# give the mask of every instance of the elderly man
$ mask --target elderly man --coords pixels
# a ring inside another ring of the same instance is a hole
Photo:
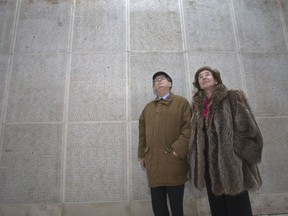
[[[187,173],[188,165],[186,159],[190,136],[191,106],[186,98],[176,95],[171,92],[172,84],[172,79],[167,73],[160,71],[153,75],[153,88],[156,98],[146,105],[139,119],[139,137],[138,156],[141,166],[146,169],[148,178],[148,184],[151,189],[152,206],[155,216],[169,216],[169,212],[167,202],[167,194],[168,196],[171,210],[173,216],[183,216],[183,207],[184,185],[187,180]]]

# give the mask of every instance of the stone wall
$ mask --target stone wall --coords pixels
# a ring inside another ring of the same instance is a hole
[[[245,91],[263,134],[265,142],[262,161],[259,167],[263,178],[263,185],[259,191],[250,194],[255,215],[288,213],[288,183],[287,179],[288,129],[288,0],[106,0],[0,0],[0,118],[1,122],[0,167],[0,216],[47,216],[135,215],[140,216],[152,215],[149,192],[145,174],[140,168],[137,160],[138,118],[145,104],[154,98],[152,90],[152,76],[156,71],[164,70],[173,78],[173,92],[187,97],[190,102],[194,90],[192,84],[195,72],[200,66],[208,65],[221,71],[223,81],[228,88],[239,88]],[[185,215],[209,215],[206,193],[193,190],[188,182],[185,191]]]

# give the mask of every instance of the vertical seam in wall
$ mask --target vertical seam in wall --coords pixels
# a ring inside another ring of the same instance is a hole
[[[184,63],[184,74],[186,78],[186,80],[185,78],[187,88],[186,89],[186,94],[189,99],[188,99],[189,101],[191,97],[192,99],[192,90],[190,73],[189,66],[189,56],[187,44],[186,29],[186,24],[184,14],[184,9],[183,0],[179,0],[179,7],[180,17],[180,21],[182,36],[183,51]]]
[[[286,49],[288,52],[288,36],[287,27],[285,22],[285,18],[282,6],[281,5],[281,1],[279,0],[277,0],[277,2],[279,13],[280,19],[283,29],[284,37],[286,45]]]
[[[126,23],[125,21],[126,29],[126,53],[125,51],[126,65],[125,67],[126,73],[126,120],[127,118],[126,125],[126,148],[127,146],[126,154],[127,152],[126,162],[128,166],[127,177],[127,189],[128,201],[130,202],[132,199],[132,160],[132,153],[131,126],[131,120],[130,116],[131,112],[131,94],[129,90],[131,81],[130,74],[130,66],[129,68],[130,62],[130,4],[129,0],[125,0],[126,11],[125,9],[126,15]],[[131,212],[131,207],[130,210]]]
[[[2,130],[4,130],[6,119],[8,103],[9,91],[12,73],[13,64],[14,62],[16,37],[17,29],[19,21],[19,16],[20,10],[21,0],[17,0],[15,10],[14,22],[13,24],[12,37],[10,45],[9,52],[8,63],[6,71],[6,79],[4,85],[4,93],[3,98],[2,109],[0,119],[1,124],[0,127],[0,135],[1,139],[0,146],[0,150],[1,150],[3,145],[4,137],[2,133]],[[2,151],[0,151],[0,162],[2,155]]]
[[[65,81],[64,103],[63,110],[63,123],[62,130],[63,128],[62,135],[62,151],[61,170],[62,172],[60,184],[61,192],[60,198],[63,204],[65,202],[65,198],[66,178],[66,170],[67,148],[67,140],[68,120],[69,98],[70,81],[71,71],[72,54],[73,34],[74,28],[75,14],[76,0],[73,0],[71,4],[70,22],[69,31],[67,53],[67,63]]]
[[[241,51],[241,47],[239,39],[238,30],[237,26],[236,17],[235,13],[233,0],[227,0],[230,1],[230,9],[231,13],[232,23],[233,26],[236,46],[238,57],[239,64],[240,68],[240,74],[242,86],[243,91],[246,92],[247,98],[248,96],[247,85],[246,81],[245,72],[242,55]]]

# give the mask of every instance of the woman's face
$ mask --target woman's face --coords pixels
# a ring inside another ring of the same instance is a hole
[[[198,81],[201,88],[201,89],[205,90],[212,89],[212,91],[214,87],[217,82],[214,78],[211,72],[207,70],[203,70],[205,71],[201,71],[198,75]]]

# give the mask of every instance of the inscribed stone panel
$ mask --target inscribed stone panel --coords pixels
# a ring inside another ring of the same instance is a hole
[[[98,53],[96,54],[89,53],[85,54],[73,54],[71,74],[70,92],[69,113],[69,121],[92,121],[115,120],[124,120],[126,117],[126,76],[125,67],[126,63],[125,58],[125,53],[120,54],[118,53]]]
[[[180,20],[179,5],[179,1],[162,1],[154,0],[146,1],[132,0],[130,3],[130,23],[131,49],[132,51],[147,50],[174,50],[178,51],[183,49],[182,44],[182,33]]]
[[[215,1],[208,0],[200,1],[184,1],[184,12],[187,41],[188,50],[197,51],[232,51],[236,50],[235,36],[232,22],[230,6],[228,0],[213,0]]]
[[[61,142],[62,136],[61,125],[34,124],[32,125],[6,125],[4,129],[4,134],[1,160],[0,179],[0,203],[16,203],[39,202],[60,202],[60,178],[61,156]]]
[[[247,54],[242,54],[247,86],[247,88],[250,104],[254,111],[258,115],[288,115],[288,75],[287,71],[288,65],[288,54],[277,54],[273,53],[267,54]]]
[[[263,136],[264,142],[264,146],[263,151],[262,160],[260,164],[260,173],[262,177],[263,183],[262,187],[260,189],[260,193],[280,193],[284,191],[288,191],[288,184],[287,180],[288,166],[287,168],[288,161],[287,157],[288,151],[288,132],[288,118],[258,118],[257,121],[261,130]]]
[[[126,0],[117,0],[95,1],[87,0],[89,1],[76,1],[76,10],[73,43],[73,51],[78,52],[84,52],[107,51],[124,51],[126,43],[126,31],[125,27],[126,17]]]
[[[237,26],[240,44],[242,51],[254,52],[286,52],[287,50],[284,36],[283,29],[280,19],[279,11],[277,5],[277,1],[259,0],[233,0]]]
[[[126,126],[124,123],[104,123],[102,124],[70,124],[68,130],[67,152],[66,173],[66,178],[65,201],[70,202],[88,202],[119,201],[128,200],[127,183],[127,169]]]
[[[23,55],[16,55],[15,57],[11,79],[11,83],[9,91],[8,105],[9,109],[7,109],[7,122],[36,122],[57,121],[61,121],[62,119],[64,95],[64,85],[66,69],[66,63],[67,59],[65,54],[27,54]]]
[[[150,53],[132,53],[130,57],[131,77],[131,109],[132,120],[138,120],[142,110],[146,104],[155,98],[155,96],[153,93],[153,87],[152,76],[158,71],[164,71],[169,74],[173,81],[172,92],[176,94],[181,95],[185,97],[187,95],[186,78],[184,63],[184,58],[183,53],[159,53],[154,52]]]
[[[42,0],[22,0],[21,3],[17,33],[16,47],[14,51],[19,52],[66,52],[68,44],[68,38],[71,7],[71,1],[67,0],[57,0],[52,1]]]
[[[189,59],[189,63],[191,76],[191,85],[193,84],[195,72],[201,67],[205,66],[209,66],[216,69],[220,72],[223,83],[228,89],[233,88],[238,89],[238,88],[242,89],[241,72],[237,53],[220,53],[194,52],[190,52]],[[193,92],[197,90],[195,89],[194,88]]]
[[[1,31],[0,38],[0,54],[6,54],[9,52],[11,40],[12,39],[13,27],[14,20],[15,14],[16,4],[17,0],[12,0],[8,1],[0,1],[0,21],[1,19],[0,26],[0,33]]]

